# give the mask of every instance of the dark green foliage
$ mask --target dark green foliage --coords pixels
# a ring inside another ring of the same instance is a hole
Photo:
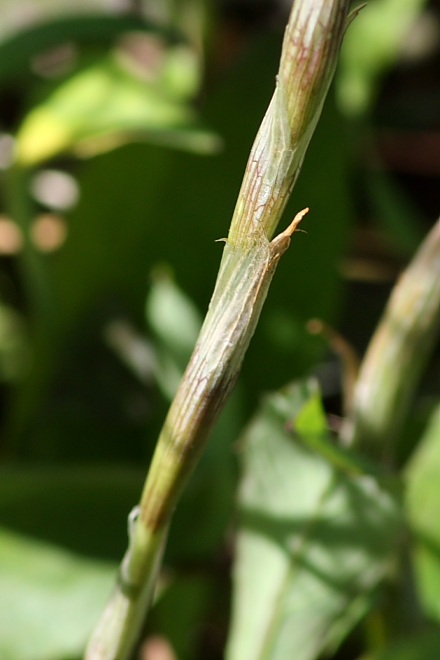
[[[250,147],[271,95],[279,58],[282,30],[241,31],[210,2],[174,0],[172,16],[161,23],[142,13],[139,2],[120,14],[112,14],[104,2],[34,2],[38,17],[30,16],[25,28],[17,23],[12,5],[28,11],[23,0],[10,0],[0,5],[0,214],[10,217],[21,229],[24,245],[0,258],[1,469],[0,478],[0,657],[5,660],[72,660],[79,657],[107,595],[127,541],[127,515],[138,500],[154,445],[171,397],[187,361],[212,292],[223,245],[214,241],[226,236]],[[361,660],[438,660],[440,600],[438,413],[421,436],[439,396],[438,358],[435,354],[404,431],[380,464],[339,446],[328,426],[317,387],[307,379],[313,370],[320,376],[326,413],[341,415],[340,367],[324,339],[308,333],[305,323],[315,316],[340,329],[362,351],[397,273],[406,263],[438,211],[428,179],[419,184],[388,172],[373,132],[401,98],[382,91],[383,75],[396,60],[405,27],[424,3],[407,1],[404,13],[385,0],[371,0],[373,19],[365,8],[342,56],[342,66],[328,100],[280,229],[284,229],[301,207],[311,208],[278,268],[238,384],[175,512],[155,605],[144,632],[166,636],[180,660],[215,660],[223,654],[234,599],[234,621],[227,653],[232,660],[315,660],[325,652],[334,659]],[[72,208],[60,209],[36,198],[31,191],[34,174],[53,169],[70,174],[78,184],[79,198]],[[35,218],[40,213],[60,214],[68,229],[66,241],[48,252],[35,241]],[[10,167],[2,150],[11,132],[18,137],[19,161]],[[271,620],[270,641],[249,651],[262,620]],[[94,106],[89,92],[104,73],[109,84]],[[231,572],[237,540],[238,591],[231,598]],[[242,429],[268,391],[258,414],[243,437]],[[394,85],[409,84],[402,69],[396,68]],[[139,62],[126,43],[146,47]],[[370,39],[372,25],[381,26],[377,41]],[[289,565],[285,582],[276,571]],[[418,445],[407,470],[403,464]],[[425,65],[434,71],[438,58]]]

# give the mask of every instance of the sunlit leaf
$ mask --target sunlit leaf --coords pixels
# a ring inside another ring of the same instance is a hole
[[[58,548],[14,534],[3,529],[0,533],[0,653],[2,660],[58,660],[80,656],[96,620],[107,599],[115,577],[116,567],[110,564],[80,558]]]
[[[319,432],[326,438],[325,420],[321,406],[317,402],[317,385],[312,381],[293,385],[268,398],[245,434],[243,441],[244,472],[239,495],[241,524],[238,536],[232,630],[227,653],[228,660],[286,660],[312,660],[339,643],[368,609],[372,593],[386,574],[399,525],[399,516],[395,500],[371,475],[354,476],[311,448],[309,443]]]
[[[430,617],[440,620],[440,488],[440,407],[433,414],[424,435],[421,440],[418,448],[407,469],[407,484],[406,505],[409,522],[415,536],[413,557],[421,602]]]
[[[165,87],[161,79],[151,82],[134,74],[115,57],[110,57],[76,74],[65,82],[42,104],[32,109],[26,117],[17,135],[17,158],[21,164],[32,165],[67,150],[74,150],[83,155],[91,155],[113,148],[131,140],[150,140],[196,151],[209,152],[218,148],[219,142],[215,135],[196,127],[194,111],[180,99],[180,91]],[[177,131],[175,144],[173,144],[173,130]]]

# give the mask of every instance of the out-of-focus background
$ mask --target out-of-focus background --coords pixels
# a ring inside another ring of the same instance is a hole
[[[212,291],[225,237],[252,141],[273,91],[283,31],[291,2],[284,0],[0,0],[0,657],[4,660],[73,660],[78,657],[111,585],[116,564],[126,547],[126,516],[137,501],[157,434],[193,345]],[[175,514],[161,580],[162,592],[145,631],[144,660],[172,659],[169,642],[179,659],[221,659],[228,627],[237,466],[237,437],[263,394],[311,372],[319,377],[327,412],[341,415],[341,378],[339,361],[323,338],[307,331],[307,321],[318,317],[339,331],[362,356],[396,278],[440,213],[440,1],[371,0],[347,32],[336,77],[283,222],[285,226],[303,206],[312,209],[279,266],[235,392]],[[431,361],[404,432],[396,447],[396,465],[404,467],[439,396],[439,352]],[[440,588],[424,607],[399,619],[398,630],[440,617]],[[335,658],[355,660],[364,651],[365,631],[355,630]],[[382,626],[372,618],[368,630],[375,640]]]

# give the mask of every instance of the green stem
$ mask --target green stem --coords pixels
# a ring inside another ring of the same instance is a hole
[[[298,214],[288,229],[270,242],[262,231],[252,249],[226,245],[213,297],[194,351],[161,431],[131,534],[129,547],[122,563],[119,579],[112,598],[92,639],[86,655],[87,660],[123,660],[129,656],[150,600],[172,512],[180,493],[201,453],[216,420],[234,386],[246,350],[253,333],[272,278],[280,258],[290,244],[290,238],[306,211]]]
[[[88,647],[85,660],[125,660],[129,657],[150,600],[171,515],[179,495],[202,451],[212,428],[236,381],[246,349],[253,334],[278,261],[289,245],[291,236],[307,210],[299,213],[289,227],[273,240],[269,240],[278,224],[297,176],[334,72],[340,45],[346,25],[349,0],[304,0],[294,3],[285,35],[276,89],[251,152],[225,247],[213,296],[194,351],[162,429],[141,499],[137,519],[132,525],[129,547],[122,563],[118,584]]]

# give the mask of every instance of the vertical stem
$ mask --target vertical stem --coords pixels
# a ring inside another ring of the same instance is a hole
[[[173,509],[181,491],[205,445],[210,432],[236,381],[246,349],[253,334],[278,261],[289,245],[291,237],[307,210],[300,212],[286,230],[270,241],[283,212],[320,113],[334,70],[347,19],[349,0],[301,0],[294,3],[285,35],[276,89],[259,131],[248,162],[225,247],[213,296],[194,351],[162,429],[139,506],[132,519],[129,547],[122,563],[118,584],[88,647],[85,660],[126,660],[129,656],[151,596],[163,546]]]

